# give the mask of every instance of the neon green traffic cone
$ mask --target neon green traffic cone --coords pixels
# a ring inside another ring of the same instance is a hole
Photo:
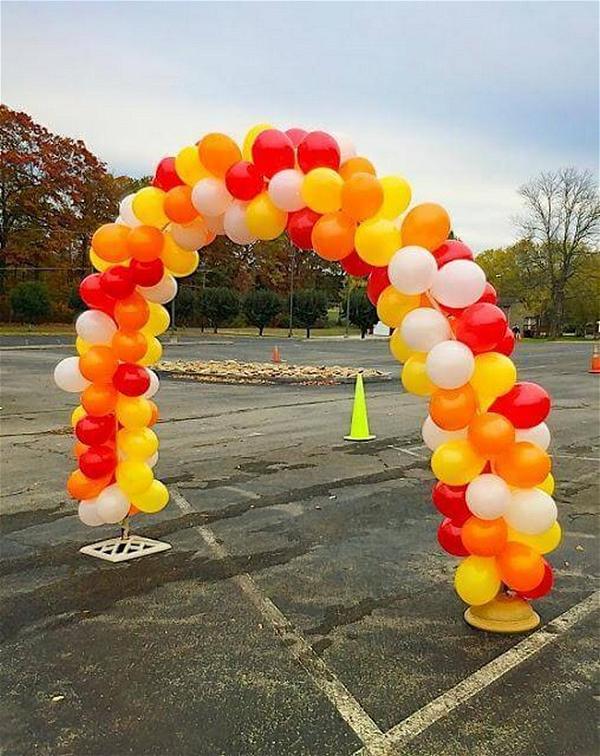
[[[350,441],[367,441],[375,439],[375,435],[370,434],[368,421],[366,401],[363,382],[362,374],[358,373],[356,379],[353,408],[350,433],[349,435],[344,436],[344,439]]]

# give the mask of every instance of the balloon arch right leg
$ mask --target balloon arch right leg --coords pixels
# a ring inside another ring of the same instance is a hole
[[[177,293],[177,280],[194,272],[202,249],[221,233],[243,246],[285,234],[298,249],[312,249],[327,261],[338,261],[348,275],[367,278],[367,292],[382,321],[393,329],[390,351],[401,364],[404,389],[430,401],[422,431],[437,481],[433,488],[433,503],[443,517],[438,530],[439,543],[450,555],[461,558],[455,577],[456,591],[471,608],[471,622],[483,627],[502,603],[540,598],[551,589],[554,574],[544,556],[558,545],[561,536],[553,494],[548,429],[544,421],[550,410],[550,396],[537,384],[517,381],[516,369],[510,358],[515,343],[504,312],[496,305],[496,294],[466,243],[451,238],[450,216],[440,205],[428,203],[410,207],[411,189],[404,177],[378,175],[369,159],[359,156],[347,137],[297,129],[281,131],[263,123],[249,131],[241,147],[225,134],[211,133],[158,163],[152,184],[122,199],[119,218],[100,227],[93,236],[90,259],[97,272],[82,280],[80,294],[89,309],[76,319],[78,356],[66,358],[54,370],[58,387],[82,395],[72,417],[79,466],[68,478],[67,490],[79,503],[79,516],[86,525],[95,526],[159,512],[168,503],[168,490],[153,474],[159,442],[153,428],[159,413],[152,399],[160,383],[151,368],[163,351],[158,336],[170,326],[166,305]]]

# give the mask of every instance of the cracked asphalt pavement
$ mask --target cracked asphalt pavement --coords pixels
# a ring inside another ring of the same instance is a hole
[[[274,605],[301,639],[384,733],[520,642],[520,637],[485,634],[466,626],[451,582],[457,561],[441,552],[435,539],[438,516],[429,501],[432,478],[419,430],[426,411],[424,403],[404,393],[398,380],[366,385],[370,424],[378,439],[362,445],[342,441],[350,422],[352,386],[240,386],[164,380],[159,394],[161,455],[156,473],[176,495],[160,514],[133,520],[136,533],[169,541],[173,550],[115,566],[80,555],[79,546],[117,534],[114,528],[86,529],[63,487],[72,462],[69,420],[74,398],[53,387],[52,365],[72,352],[66,337],[3,337],[1,347],[2,385],[0,559],[1,590],[0,719],[2,754],[116,754],[350,756],[364,743],[291,646],[293,641],[259,607]],[[534,655],[434,722],[396,753],[459,756],[578,756],[598,753],[597,616],[590,615]],[[590,344],[526,343],[515,354],[521,378],[541,382],[555,398],[550,420],[560,520],[565,534],[561,547],[550,556],[557,578],[553,593],[535,604],[545,623],[584,601],[596,588],[598,485],[598,376],[588,375]],[[165,358],[268,360],[275,343],[289,362],[372,367],[399,373],[384,340],[265,340],[208,336],[166,345]]]

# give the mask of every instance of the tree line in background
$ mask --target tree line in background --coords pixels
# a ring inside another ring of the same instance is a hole
[[[149,182],[149,177],[115,176],[80,142],[54,134],[27,116],[1,105],[0,114],[0,320],[70,322],[80,306],[76,285],[84,274],[91,271],[88,255],[91,236],[97,227],[117,216],[119,199]],[[519,190],[525,211],[516,221],[520,239],[513,247],[485,251],[476,257],[497,289],[503,304],[521,303],[525,313],[538,319],[538,329],[556,337],[567,325],[579,330],[600,318],[598,237],[600,218],[596,181],[590,173],[570,168],[541,174]],[[294,324],[308,329],[326,321],[327,307],[338,304],[344,309],[349,294],[349,320],[364,333],[377,321],[375,310],[365,295],[363,282],[353,280],[350,292],[341,266],[292,248],[285,234],[275,240],[241,247],[222,235],[202,250],[200,267],[182,285],[177,300],[178,322],[214,328],[233,322],[257,326],[260,332],[268,325],[288,325],[289,317],[288,297],[292,278],[296,289],[292,316]]]

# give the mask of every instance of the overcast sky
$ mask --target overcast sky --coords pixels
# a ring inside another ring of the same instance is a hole
[[[179,2],[29,3],[2,2],[2,101],[62,134],[81,139],[116,172],[143,175],[152,172],[157,160],[215,129],[240,137],[251,125],[266,120],[281,128],[296,126],[344,131],[352,137],[360,152],[374,161],[380,174],[401,173],[412,183],[415,201],[438,201],[449,209],[456,232],[477,250],[510,243],[515,238],[511,218],[520,206],[516,188],[538,171],[569,164],[598,171],[598,4],[594,2],[354,2],[256,2],[183,3]]]

